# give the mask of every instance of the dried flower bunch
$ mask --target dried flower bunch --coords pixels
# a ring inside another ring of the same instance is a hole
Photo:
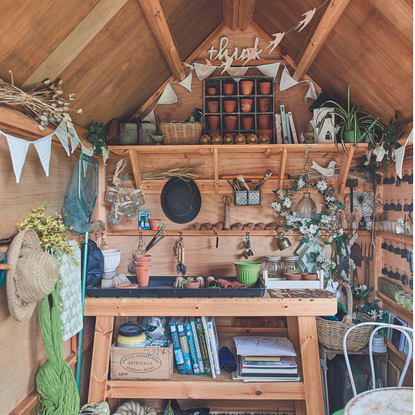
[[[66,100],[63,96],[63,80],[57,80],[52,83],[50,79],[46,79],[27,92],[25,92],[14,85],[13,75],[10,70],[12,84],[10,84],[0,79],[0,103],[12,106],[23,106],[29,116],[34,119],[39,123],[39,129],[44,131],[49,123],[57,125],[63,120],[67,123],[68,128],[73,127],[70,111],[76,111],[70,107],[71,101],[75,100],[76,94],[71,93]],[[78,109],[76,113],[82,113],[82,109]]]

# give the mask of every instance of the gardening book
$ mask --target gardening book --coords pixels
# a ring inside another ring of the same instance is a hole
[[[174,353],[177,367],[178,369],[178,373],[181,374],[186,374],[186,372],[183,355],[180,344],[179,336],[178,335],[176,321],[177,321],[177,317],[173,317],[170,319],[169,326],[170,332],[172,340]]]
[[[277,143],[278,144],[283,144],[282,138],[281,123],[281,118],[280,114],[275,114],[276,135]]]
[[[243,361],[243,356],[239,356],[239,362],[241,369],[240,371],[242,375],[249,376],[262,376],[266,377],[269,376],[273,376],[278,377],[283,376],[292,377],[290,376],[298,377],[297,365],[293,357],[284,357],[282,361],[278,366],[272,366],[274,367],[264,365],[260,366],[252,367],[247,366]]]
[[[238,336],[234,337],[236,347],[238,355],[245,356],[296,356],[296,353],[292,344],[286,337],[272,336],[248,336]]]
[[[213,358],[215,366],[216,374],[220,374],[220,369],[219,348],[219,344],[217,331],[215,322],[215,318],[213,316],[211,317],[207,317],[207,324],[209,335],[210,344],[211,344]]]
[[[197,357],[196,348],[191,325],[189,318],[186,318],[184,323],[186,335],[187,339],[192,363],[193,371],[195,375],[199,375],[200,373],[199,363]]]
[[[289,122],[292,134],[293,142],[294,144],[298,144],[298,139],[294,123],[293,117],[291,112],[288,112],[288,114]]]
[[[247,362],[259,362],[261,363],[262,361],[273,362],[280,362],[281,360],[281,356],[244,356],[244,360]]]
[[[197,359],[199,363],[199,367],[201,375],[205,373],[205,371],[202,356],[196,328],[196,319],[193,317],[191,317],[190,320],[191,327],[196,350]]]
[[[242,356],[242,367],[252,367],[252,368],[264,366],[272,368],[273,367],[281,367],[282,363],[281,360],[277,361],[267,361],[265,357],[264,357],[262,361],[247,361],[245,357],[246,356]]]
[[[179,317],[177,321],[177,329],[179,337],[181,349],[183,354],[184,361],[186,372],[186,374],[193,374],[193,370],[192,365],[189,348],[187,339],[184,324],[184,319],[183,317]]]
[[[284,105],[280,105],[280,112],[281,122],[282,132],[283,144],[289,144],[288,138],[288,134],[285,113],[285,107]]]
[[[207,324],[207,320],[205,316],[202,316],[201,318],[204,334],[207,349],[209,358],[209,362],[211,369],[211,373],[213,378],[216,378],[215,362],[214,361],[211,344]]]
[[[288,114],[285,114],[286,120],[287,130],[288,138],[288,142],[289,144],[293,144],[293,142],[291,130]]]
[[[204,369],[206,374],[211,375],[212,373],[210,364],[208,351],[205,338],[202,322],[201,322],[200,318],[197,318],[195,323],[196,327],[197,335],[201,352],[203,363]]]

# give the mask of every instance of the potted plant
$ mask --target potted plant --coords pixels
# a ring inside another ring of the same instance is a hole
[[[375,125],[379,124],[378,119],[367,112],[363,112],[363,106],[358,106],[357,101],[352,107],[350,101],[350,84],[348,84],[347,95],[347,107],[343,108],[340,104],[332,100],[326,101],[323,105],[327,107],[328,106],[333,108],[331,114],[337,116],[338,134],[338,138],[346,154],[347,154],[345,143],[354,143],[356,146],[358,142],[362,142],[367,135],[371,143],[375,145],[373,136],[374,136],[373,130]],[[324,122],[320,122],[319,132],[320,132]]]

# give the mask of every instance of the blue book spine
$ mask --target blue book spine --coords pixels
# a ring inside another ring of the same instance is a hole
[[[177,366],[179,374],[186,374],[186,371],[185,367],[183,354],[180,346],[180,342],[177,330],[177,328],[176,324],[172,323],[169,326],[172,340],[174,353]]]
[[[180,343],[183,355],[186,372],[186,374],[193,374],[192,362],[191,361],[190,355],[189,348],[185,331],[184,325],[182,324],[177,324],[177,327],[179,338]]]
[[[194,374],[196,375],[200,374],[200,369],[196,351],[195,343],[193,337],[191,324],[187,322],[185,324],[185,330],[188,343],[189,347],[190,355],[192,363],[193,369]]]

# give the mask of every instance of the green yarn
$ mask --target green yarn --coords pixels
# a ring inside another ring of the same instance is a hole
[[[60,282],[59,278],[51,294],[52,300],[52,308],[49,307],[49,296],[41,299],[39,317],[43,340],[44,345],[48,359],[40,369],[36,377],[37,388],[39,395],[38,414],[45,415],[74,415],[79,413],[80,405],[80,400],[74,376],[70,367],[63,357],[61,326],[59,304],[59,294]]]

